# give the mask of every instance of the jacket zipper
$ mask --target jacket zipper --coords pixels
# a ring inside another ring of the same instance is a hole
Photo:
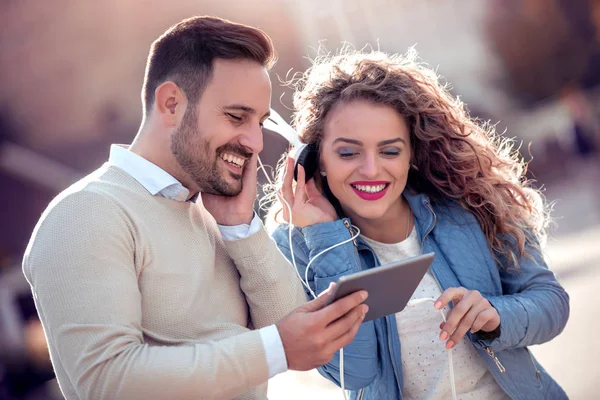
[[[532,354],[528,348],[526,348],[526,350],[530,358],[532,364],[535,370],[536,374],[536,377],[539,381],[541,378],[541,374],[534,361],[533,355]]]
[[[352,238],[354,235],[354,231],[350,223],[346,219],[342,221],[344,225],[349,231]],[[357,245],[356,237],[353,241],[355,248]]]
[[[394,357],[392,351],[391,335],[390,322],[388,318],[386,317],[385,322],[386,320],[386,326],[388,333],[388,347],[393,368],[397,383],[399,387],[400,394],[402,397],[402,389],[399,384],[400,380],[399,379],[398,373],[395,366],[394,361]]]
[[[358,256],[358,245],[356,237],[352,242],[353,242],[354,248],[354,254],[359,270],[362,270],[359,254]],[[344,225],[348,230],[352,238],[354,235],[354,231],[351,225],[348,221],[349,220],[344,220],[343,223]]]
[[[359,391],[358,395],[357,400],[362,400],[363,398],[364,392],[364,388],[361,388]]]
[[[506,371],[505,367],[502,364],[497,357],[494,352],[490,347],[486,347],[486,351],[489,356],[493,359],[496,365],[501,373],[505,373]]]

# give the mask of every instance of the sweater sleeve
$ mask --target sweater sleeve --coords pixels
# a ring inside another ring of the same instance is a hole
[[[228,253],[236,265],[241,277],[240,284],[249,305],[252,320],[254,327],[261,328],[275,323],[298,307],[306,303],[307,299],[301,283],[293,267],[280,251],[263,226],[259,231],[247,237],[237,240],[224,242]]]
[[[206,398],[217,399],[234,397],[267,381],[268,370],[259,331],[248,331],[238,335],[218,340],[178,346],[155,346],[145,342],[142,330],[141,294],[139,290],[135,265],[135,251],[134,228],[126,214],[110,199],[100,194],[80,190],[53,203],[42,217],[35,230],[25,255],[23,267],[26,276],[31,285],[39,315],[45,331],[54,365],[59,367],[57,374],[70,381],[80,399],[120,398],[125,399],[189,399]]]

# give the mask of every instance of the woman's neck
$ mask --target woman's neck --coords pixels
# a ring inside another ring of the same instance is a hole
[[[373,240],[383,243],[398,243],[406,239],[412,230],[413,224],[413,216],[408,203],[404,197],[401,197],[397,206],[389,209],[382,217],[375,219],[364,218],[352,213],[347,213],[353,224],[357,226],[361,230],[361,234]]]

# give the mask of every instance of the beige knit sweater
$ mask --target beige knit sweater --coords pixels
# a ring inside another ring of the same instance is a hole
[[[243,399],[265,398],[268,368],[259,332],[253,329],[271,325],[307,300],[293,269],[264,230],[240,240],[223,242],[213,217],[199,203],[179,202],[151,195],[135,180],[117,167],[106,165],[57,196],[44,213],[35,229],[24,258],[23,270],[31,285],[38,311],[48,340],[51,357],[61,389],[67,399],[224,399],[236,397]]]

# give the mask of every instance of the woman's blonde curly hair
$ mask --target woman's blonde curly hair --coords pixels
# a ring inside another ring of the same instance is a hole
[[[533,188],[525,176],[526,164],[510,139],[502,138],[495,133],[494,127],[471,118],[460,100],[451,95],[434,70],[419,62],[414,49],[402,55],[391,55],[378,51],[365,52],[346,49],[336,55],[323,55],[314,60],[313,65],[290,84],[295,88],[293,125],[304,143],[320,144],[328,114],[333,107],[340,102],[365,101],[394,108],[408,122],[412,152],[411,168],[407,185],[417,192],[427,194],[434,202],[453,200],[475,215],[494,254],[504,260],[501,265],[518,268],[518,258],[527,254],[526,245],[537,247],[545,241],[549,222],[548,209],[539,191]],[[282,209],[277,201],[271,209]]]

